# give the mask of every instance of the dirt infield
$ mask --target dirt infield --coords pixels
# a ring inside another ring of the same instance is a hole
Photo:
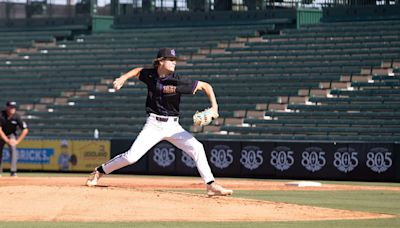
[[[6,177],[0,177],[0,201],[2,205],[7,205],[0,208],[0,221],[296,221],[319,220],[356,219],[390,218],[390,215],[332,209],[298,205],[292,204],[226,197],[214,197],[210,198],[202,194],[194,194],[178,192],[178,190],[197,189],[205,189],[199,178],[159,178],[137,177],[115,177],[109,176],[102,179],[100,187],[88,187],[84,186],[86,178],[82,177],[20,177],[16,178]],[[220,183],[235,190],[355,190],[387,190],[400,191],[400,187],[325,185],[321,187],[289,187],[280,182],[276,182],[241,180],[221,180]]]

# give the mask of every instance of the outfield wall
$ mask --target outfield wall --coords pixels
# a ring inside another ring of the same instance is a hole
[[[277,142],[236,142],[214,141],[203,142],[211,168],[215,176],[234,177],[268,178],[291,179],[319,179],[342,180],[387,181],[400,181],[400,144],[378,143],[309,143]],[[151,149],[138,163],[122,169],[117,173],[135,173],[181,175],[199,175],[193,160],[179,149],[167,142],[163,141]],[[125,140],[111,141],[112,157],[128,149],[131,142]]]
[[[215,176],[220,177],[239,177],[291,179],[306,179],[384,181],[400,182],[400,144],[388,143],[316,143],[294,142],[239,142],[217,141],[203,141],[209,163]],[[133,140],[26,140],[19,145],[18,152],[19,156],[18,165],[18,170],[81,172],[91,171],[100,164],[129,149]],[[166,141],[162,141],[151,149],[144,157],[134,164],[119,170],[115,173],[136,174],[177,175],[199,176],[196,167],[192,159],[180,150]],[[5,148],[3,157],[4,169],[10,169],[10,152]]]

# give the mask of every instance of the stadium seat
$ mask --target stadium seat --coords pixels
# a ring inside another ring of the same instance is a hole
[[[137,137],[145,120],[144,104],[146,97],[146,89],[143,83],[133,80],[118,92],[113,91],[111,81],[134,66],[151,66],[154,56],[160,45],[175,47],[184,60],[178,64],[178,70],[183,77],[209,82],[213,87],[219,104],[220,118],[207,127],[192,127],[192,116],[195,111],[209,107],[209,100],[205,94],[183,97],[181,106],[182,114],[180,121],[184,128],[189,129],[200,139],[286,140],[363,140],[380,139],[386,141],[399,139],[400,96],[398,92],[400,71],[396,64],[400,57],[400,21],[390,21],[350,23],[323,23],[305,26],[300,29],[285,28],[278,34],[259,34],[258,30],[281,27],[268,23],[216,26],[209,25],[160,28],[133,28],[75,35],[74,29],[62,29],[51,31],[6,31],[0,39],[0,103],[13,98],[19,103],[32,128],[31,134],[40,137],[93,137],[93,129],[99,129],[101,138]]]

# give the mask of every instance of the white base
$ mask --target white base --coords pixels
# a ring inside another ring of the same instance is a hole
[[[299,181],[297,182],[289,182],[284,185],[288,186],[303,187],[320,187],[322,184],[318,182],[308,181]]]

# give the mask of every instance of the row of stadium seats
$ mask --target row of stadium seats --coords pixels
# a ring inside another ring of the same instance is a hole
[[[193,27],[158,29],[145,28],[113,31],[76,36],[73,40],[64,40],[42,46],[33,51],[20,52],[3,58],[0,62],[0,93],[3,100],[12,98],[23,104],[21,108],[30,123],[31,135],[39,137],[92,137],[94,129],[99,129],[101,138],[135,137],[143,126],[145,115],[144,106],[146,90],[143,84],[133,80],[120,91],[115,93],[110,89],[113,78],[135,66],[149,65],[160,45],[169,45],[177,48],[178,54],[188,60],[178,64],[178,71],[186,77],[209,82],[213,85],[219,103],[220,117],[209,126],[202,127],[192,126],[192,116],[195,111],[210,106],[205,95],[183,97],[181,123],[186,129],[190,129],[201,139],[312,140],[354,140],[358,141],[373,140],[394,141],[399,139],[398,122],[400,103],[398,88],[400,60],[399,21],[382,22],[383,28],[376,32],[380,22],[356,23],[331,23],[308,26],[299,30],[291,29],[283,30],[280,35],[262,35],[261,30],[270,29],[269,25],[210,27]]]
[[[138,133],[146,115],[144,111],[145,89],[142,83],[135,83],[128,85],[121,91],[117,93],[109,93],[110,83],[113,78],[135,65],[149,65],[154,57],[158,47],[154,47],[155,38],[164,44],[178,45],[178,51],[181,56],[190,56],[198,54],[201,47],[212,48],[217,47],[220,41],[233,40],[238,36],[254,36],[256,31],[268,27],[263,25],[255,26],[235,26],[237,30],[233,32],[228,27],[224,32],[217,27],[210,28],[162,29],[156,30],[148,29],[140,30],[108,32],[77,36],[71,41],[67,40],[59,41],[55,45],[43,46],[35,52],[19,52],[17,59],[12,56],[0,63],[0,72],[4,81],[2,85],[4,94],[24,104],[25,116],[30,119],[31,135],[49,137],[90,137],[95,128],[99,129],[102,137],[132,136]],[[182,108],[187,108],[192,113],[198,108],[188,103],[184,103]],[[181,122],[187,126],[191,125],[191,118],[182,118]],[[232,115],[232,111],[221,111],[221,115]],[[154,31],[164,34],[162,40]],[[204,102],[208,102],[204,97],[195,97]],[[238,108],[232,105],[231,110]],[[174,37],[182,32],[182,36]],[[29,101],[28,97],[36,97]],[[226,101],[230,100],[227,96]]]
[[[269,102],[255,105],[254,111],[245,109],[234,112],[235,121],[230,120],[228,124],[220,121],[213,127],[195,128],[198,132],[204,131],[208,134],[198,134],[202,137],[209,137],[210,133],[214,131],[214,138],[221,139],[228,139],[232,137],[238,137],[251,139],[310,140],[330,140],[382,141],[400,140],[400,135],[396,130],[400,125],[396,119],[400,112],[400,99],[398,90],[399,82],[396,67],[400,67],[398,46],[400,21],[392,21],[376,32],[381,23],[349,23],[337,30],[333,29],[335,23],[317,25],[318,29],[311,26],[298,30],[284,30],[281,35],[265,35],[261,41],[247,42],[244,47],[228,48],[229,53],[225,53],[210,55],[208,60],[198,60],[199,64],[211,63],[215,66],[231,62],[238,64],[242,61],[249,61],[259,58],[263,58],[260,62],[266,66],[286,61],[290,64],[300,64],[303,59],[303,69],[308,69],[307,60],[321,66],[321,72],[328,72],[340,78],[325,78],[321,77],[319,85],[312,88],[303,87],[299,85],[298,94],[286,97],[277,96],[279,103]],[[383,61],[392,62],[397,59],[397,64],[389,66],[395,68],[392,73],[386,66],[379,69]],[[335,61],[343,67],[343,71],[335,69]],[[372,70],[368,72],[365,68],[383,72],[381,76]],[[307,82],[307,77],[303,78],[302,83]],[[276,55],[277,50],[284,54]]]
[[[25,48],[23,49],[33,48],[36,44],[45,43],[54,43],[58,39],[64,39],[69,37],[73,34],[71,30],[49,30],[47,31],[29,31],[31,32],[23,31],[1,31],[0,44],[0,54],[10,54],[17,51],[18,49]]]

